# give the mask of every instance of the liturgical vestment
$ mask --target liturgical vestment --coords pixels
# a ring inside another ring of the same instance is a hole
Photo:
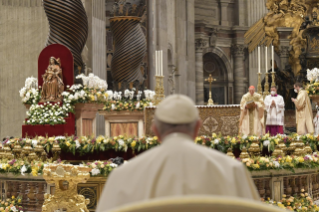
[[[248,136],[249,135],[254,135],[259,136],[264,134],[264,103],[262,95],[261,95],[255,92],[252,96],[249,92],[243,96],[241,100],[240,106],[241,112],[239,126],[240,134]],[[245,107],[248,102],[252,102],[253,100],[257,106],[256,108],[252,109],[245,109]]]
[[[119,167],[112,171],[107,181],[98,205],[97,212],[105,211],[128,204],[156,198],[172,196],[197,195],[216,195],[238,197],[254,200],[260,200],[258,193],[249,173],[243,164],[222,153],[194,143],[194,141],[188,135],[180,133],[175,133],[167,135],[160,146],[151,149],[132,159],[127,163]]]
[[[276,94],[274,95],[270,95],[266,96],[265,101],[264,99],[265,109],[267,113],[266,124],[266,133],[270,132],[269,133],[273,136],[276,136],[279,132],[279,134],[283,134],[284,116],[285,105],[283,97],[280,95]],[[273,100],[275,103],[275,105],[272,105]]]
[[[296,112],[296,114],[297,134],[302,135],[309,133],[311,134],[314,133],[313,118],[312,107],[308,95],[307,91],[303,90],[300,90],[297,97],[295,102]]]

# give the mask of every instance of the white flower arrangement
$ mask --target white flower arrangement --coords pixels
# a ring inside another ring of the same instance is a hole
[[[310,80],[310,83],[314,82],[318,82],[319,80],[319,69],[317,68],[315,68],[311,70],[307,69],[307,78],[309,82]]]
[[[153,100],[156,93],[154,92],[156,91],[148,90],[144,90],[144,92],[146,100],[148,100],[152,101]]]
[[[28,77],[25,82],[25,86],[24,87],[20,89],[19,93],[23,103],[26,104],[34,104],[38,102],[40,97],[40,95],[37,86],[38,86],[38,82],[37,78],[32,77]]]
[[[77,76],[76,78],[78,79],[82,79],[83,83],[83,85],[89,88],[90,89],[98,89],[107,90],[108,85],[107,85],[106,81],[101,79],[97,76],[91,73],[87,76],[86,76],[83,74]]]

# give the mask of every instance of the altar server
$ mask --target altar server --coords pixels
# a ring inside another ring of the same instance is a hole
[[[97,212],[106,211],[113,208],[136,202],[145,201],[156,198],[172,196],[197,195],[216,195],[238,197],[254,200],[260,200],[255,186],[247,169],[243,164],[220,152],[194,143],[196,137],[201,124],[199,117],[199,113],[193,102],[189,97],[182,95],[171,95],[162,101],[158,106],[155,112],[155,118],[152,128],[154,132],[162,142],[160,146],[153,148],[138,156],[112,171],[107,181],[97,208]]]
[[[302,84],[300,83],[295,83],[294,87],[294,91],[298,94],[296,99],[292,97],[292,101],[294,102],[296,109],[296,116],[297,130],[297,134],[302,135],[309,133],[311,134],[314,133],[313,118],[312,107],[308,95],[307,91],[303,90],[302,88]]]
[[[249,92],[242,97],[240,105],[241,112],[239,124],[239,128],[240,134],[247,136],[250,135],[254,135],[259,136],[264,134],[264,103],[262,95],[255,93],[255,89],[254,85],[249,87]]]
[[[267,96],[266,97],[264,101],[265,107],[265,109],[267,113],[266,126],[266,133],[270,133],[270,135],[275,136],[278,134],[284,134],[284,128],[283,130],[284,122],[284,113],[285,105],[284,100],[282,96],[277,94],[277,90],[276,86],[272,86],[271,89],[271,94]]]

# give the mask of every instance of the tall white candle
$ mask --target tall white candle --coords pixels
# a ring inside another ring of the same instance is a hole
[[[269,72],[268,71],[268,57],[267,52],[268,54],[267,49],[267,45],[265,48],[265,69],[266,69],[265,73]]]
[[[160,76],[163,76],[163,50],[161,50],[160,53],[160,59],[161,57],[160,62]]]
[[[261,66],[260,62],[261,64],[260,59],[260,46],[258,46],[258,73],[260,73],[261,69],[260,71],[261,67],[260,64]]]
[[[274,62],[275,64],[274,59],[274,47],[272,44],[272,72],[274,72]]]
[[[156,76],[160,75],[158,73],[159,68],[158,67],[159,63],[158,65],[158,51],[155,51],[155,64]]]

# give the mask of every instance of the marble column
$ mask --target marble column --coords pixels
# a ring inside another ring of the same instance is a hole
[[[284,70],[286,65],[290,64],[289,63],[289,48],[291,47],[287,46],[281,46],[280,49],[280,53],[279,53],[281,65],[281,70]]]
[[[220,4],[221,6],[221,24],[219,24],[223,26],[227,26],[229,25],[228,16],[227,8],[229,3],[230,3],[229,0],[221,0]]]
[[[241,44],[236,44],[232,46],[232,51],[234,60],[233,70],[234,68],[234,92],[235,104],[239,104],[244,93],[245,94],[247,90],[247,79],[245,75],[244,64],[244,54],[245,46]]]
[[[195,50],[196,48],[195,57],[196,61],[195,62],[195,68],[196,76],[195,74],[196,84],[196,104],[199,105],[203,105],[204,103],[204,82],[203,63],[203,49],[207,46],[208,42],[208,39],[204,38],[197,38],[195,42]]]

